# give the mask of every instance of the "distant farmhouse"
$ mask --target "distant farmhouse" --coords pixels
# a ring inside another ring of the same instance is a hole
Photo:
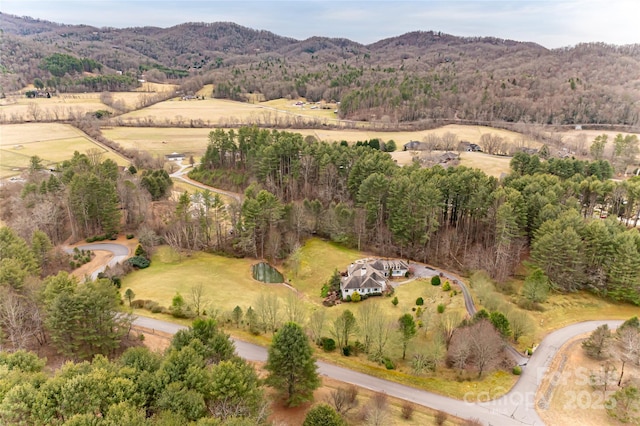
[[[173,153],[164,156],[167,161],[183,161],[185,158],[185,154],[181,153],[173,152]]]
[[[466,141],[461,141],[458,147],[458,151],[475,152],[483,152],[481,147],[477,144]]]
[[[419,141],[411,141],[403,145],[403,151],[417,151],[426,150],[427,148],[427,144]]]
[[[350,264],[347,269],[346,276],[342,276],[340,287],[343,300],[348,296],[352,296],[356,291],[361,295],[368,295],[381,294],[387,289],[389,277],[405,277],[409,270],[409,266],[405,261],[399,260],[377,259],[363,259]]]

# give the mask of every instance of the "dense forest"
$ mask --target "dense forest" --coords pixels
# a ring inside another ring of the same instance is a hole
[[[58,90],[122,90],[133,86],[142,75],[150,81],[174,81],[182,83],[185,91],[198,90],[205,83],[215,83],[214,96],[239,100],[306,97],[310,101],[340,102],[338,113],[341,118],[387,122],[413,122],[423,120],[457,120],[473,122],[514,122],[548,124],[611,124],[636,126],[640,121],[640,93],[636,83],[640,57],[640,45],[616,46],[594,43],[550,50],[535,44],[492,38],[465,38],[434,32],[412,32],[364,46],[348,40],[316,37],[300,41],[227,23],[188,23],[165,29],[149,27],[121,29],[66,25],[0,14],[3,47],[0,58],[3,71],[0,83],[5,93],[17,90],[39,79],[44,82],[57,83],[53,77],[67,79],[65,84],[56,84]],[[131,77],[132,81],[118,81],[117,85],[88,82],[69,84],[70,73],[59,77],[60,68],[46,69],[47,56],[66,54],[70,49],[78,56],[77,61],[98,65],[89,67],[105,76]]]
[[[281,258],[292,252],[304,236],[315,234],[360,249],[373,250],[384,256],[394,255],[466,270],[485,269],[501,282],[511,276],[527,251],[559,291],[574,291],[585,288],[618,299],[640,303],[639,265],[640,236],[636,229],[627,229],[622,223],[637,224],[640,211],[640,178],[636,177],[621,183],[610,181],[613,171],[608,161],[598,160],[593,162],[568,159],[541,160],[537,155],[518,153],[512,160],[512,173],[501,182],[476,169],[436,166],[428,169],[412,166],[400,167],[385,153],[367,146],[352,146],[314,142],[294,133],[242,128],[237,132],[218,130],[210,132],[210,143],[200,165],[189,176],[204,183],[236,190],[245,189],[245,198],[240,211],[230,217],[236,235],[230,242],[234,250],[257,257]],[[608,211],[613,217],[606,220],[594,219],[596,211],[603,216]],[[180,224],[185,227],[197,227],[197,222],[186,220]],[[205,233],[201,236],[199,247],[206,248]]]

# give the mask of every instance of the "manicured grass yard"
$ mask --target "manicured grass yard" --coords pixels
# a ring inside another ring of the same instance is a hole
[[[135,294],[137,299],[149,299],[158,302],[161,306],[169,307],[176,292],[180,292],[188,303],[191,289],[202,282],[205,289],[205,298],[209,300],[212,308],[224,312],[230,311],[237,305],[242,306],[243,310],[252,305],[261,293],[266,291],[274,293],[283,299],[291,291],[283,286],[275,284],[264,284],[254,280],[251,275],[251,265],[257,261],[250,259],[235,259],[203,253],[194,253],[189,256],[179,256],[171,248],[164,246],[158,249],[149,268],[133,272],[124,278],[122,284],[122,292],[131,287]]]
[[[367,257],[366,255],[360,252],[318,239],[310,239],[305,244],[302,249],[297,275],[294,271],[293,265],[287,264],[283,269],[286,278],[294,288],[302,292],[307,296],[309,300],[318,304],[322,302],[320,295],[322,285],[328,281],[332,275],[335,269],[342,271],[346,270],[347,266],[355,260]]]

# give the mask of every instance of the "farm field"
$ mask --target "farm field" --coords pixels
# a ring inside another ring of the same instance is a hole
[[[104,110],[113,111],[112,109],[101,102],[99,93],[89,93],[87,94],[63,94],[49,98],[36,98],[30,99],[23,95],[10,95],[0,101],[0,121],[5,122],[18,122],[48,120],[65,120],[74,117],[80,117],[98,110]],[[140,94],[134,93],[122,93],[121,97],[126,98],[136,97]]]
[[[219,99],[189,100],[183,100],[175,98],[155,104],[149,107],[121,115],[120,119],[131,122],[148,117],[158,123],[166,123],[187,122],[191,120],[201,120],[206,124],[213,126],[218,125],[249,122],[260,123],[268,122],[275,119],[279,114],[275,111],[268,110],[256,105]],[[288,113],[279,113],[282,117]]]
[[[19,93],[9,95],[5,98],[0,100],[0,122],[17,122],[47,120],[64,120],[85,115],[87,113],[92,113],[98,110],[105,110],[114,112],[113,108],[106,105],[100,100],[102,93],[61,93],[50,98],[27,98],[23,92],[35,89],[30,85]],[[130,92],[109,92],[114,102],[122,102],[126,108],[132,109],[139,107],[144,99],[157,93],[173,90],[178,86],[169,84],[143,83],[139,88]]]
[[[103,134],[108,138],[117,142],[125,148],[137,148],[165,154],[175,151],[196,153],[203,153],[208,142],[208,134],[212,129],[208,128],[142,127],[104,127]],[[398,151],[402,151],[402,145],[412,140],[422,140],[429,134],[441,135],[447,132],[455,133],[462,140],[478,143],[482,134],[491,133],[501,136],[514,142],[522,136],[517,133],[489,127],[475,126],[447,125],[441,128],[429,130],[412,132],[387,132],[363,130],[298,129],[284,129],[287,131],[299,133],[305,136],[311,135],[322,141],[331,142],[339,142],[343,140],[352,143],[359,141],[378,138],[384,141],[394,140],[398,147]],[[207,102],[205,101],[179,101],[183,102]],[[537,146],[533,141],[531,146]],[[163,140],[167,144],[162,144]]]
[[[482,169],[487,175],[499,178],[503,173],[508,174],[510,171],[510,165],[511,157],[499,156],[476,152],[462,152],[460,155],[460,165],[472,168]]]
[[[208,142],[208,135],[211,129],[201,128],[182,128],[128,127],[106,127],[102,129],[102,134],[107,138],[116,142],[126,149],[137,149],[142,151],[146,151],[155,156],[162,156],[175,152],[180,152],[189,155],[200,156],[205,152]]]
[[[260,106],[271,108],[296,114],[306,115],[314,117],[336,120],[338,115],[334,112],[337,107],[337,104],[326,104],[325,108],[322,108],[323,104],[305,103],[302,105],[296,105],[297,100],[291,100],[282,98],[259,103]],[[305,102],[303,98],[299,101]]]
[[[97,149],[104,152],[103,159],[110,158],[120,165],[127,165],[128,161],[96,144],[86,137],[83,133],[71,126],[63,124],[41,123],[29,123],[25,124],[16,124],[4,125],[0,127],[0,178],[18,174],[29,166],[30,156],[38,155],[43,161],[43,165],[48,166],[72,158],[74,150],[83,153],[90,149]]]

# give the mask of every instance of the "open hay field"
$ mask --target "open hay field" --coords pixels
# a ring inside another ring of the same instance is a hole
[[[338,105],[334,104],[306,103],[305,99],[295,100],[291,100],[282,98],[269,101],[261,102],[259,105],[264,107],[277,109],[276,110],[289,112],[295,114],[304,115],[332,120],[336,120],[338,118],[336,113],[334,113]],[[297,102],[303,102],[303,105],[296,105]]]
[[[201,89],[196,92],[196,96],[202,96],[206,98],[212,98],[214,88],[214,84],[206,84],[208,85],[204,85]]]
[[[164,92],[169,92],[176,89],[180,86],[173,84],[161,83],[147,82],[143,82],[141,86],[134,90],[137,92],[157,92],[155,93]]]
[[[103,129],[104,136],[118,142],[124,147],[129,147],[169,153],[175,151],[191,151],[195,152],[206,149],[207,138],[211,129],[206,128],[124,127],[109,127]],[[344,140],[350,143],[378,138],[384,141],[394,140],[398,147],[398,151],[402,151],[402,145],[412,140],[422,140],[430,133],[442,134],[449,132],[456,134],[462,140],[467,140],[474,143],[479,142],[481,134],[492,133],[515,142],[521,135],[517,133],[489,127],[450,125],[438,129],[410,132],[389,132],[358,130],[300,129],[285,129],[291,132],[299,133],[305,136],[311,135],[322,141],[331,142],[339,142]],[[171,149],[171,147],[151,146],[155,143],[161,143],[162,141],[169,142],[179,149]],[[194,104],[208,101],[169,101],[161,104],[175,103]],[[140,113],[148,109],[135,112]],[[238,105],[237,101],[232,103]],[[249,104],[239,104],[249,106]]]
[[[212,125],[221,124],[224,122],[236,122],[241,123],[245,121],[249,118],[255,120],[260,119],[265,110],[255,105],[250,104],[219,99],[191,100],[182,100],[175,98],[170,100],[158,103],[149,107],[122,115],[121,119],[129,121],[133,121],[147,117],[151,117],[159,123],[169,120],[174,122],[180,119],[185,121],[192,120],[201,120]]]
[[[224,312],[231,311],[237,305],[245,309],[254,304],[260,294],[272,293],[283,299],[292,291],[282,285],[260,283],[252,278],[250,266],[258,261],[251,259],[235,259],[203,253],[194,253],[189,256],[180,256],[166,245],[158,249],[149,268],[133,272],[123,279],[122,290],[130,288],[134,291],[137,299],[149,299],[158,302],[161,306],[169,307],[174,296],[179,292],[188,304],[191,289],[197,285],[203,284],[206,299],[210,302],[211,308]]]
[[[175,128],[119,127],[108,127],[101,130],[105,137],[116,142],[126,149],[135,149],[147,151],[153,155],[158,155],[162,156],[174,152],[181,152],[189,155],[200,156],[205,152],[208,142],[208,135],[211,129],[203,128]]]
[[[23,95],[11,95],[0,101],[0,121],[9,122],[18,122],[48,120],[64,120],[73,117],[79,117],[98,110],[107,110],[112,111],[112,109],[101,102],[99,98],[100,94],[96,93],[90,93],[86,94],[63,94],[49,98],[39,98],[31,99],[27,98]]]
[[[511,157],[499,156],[476,152],[462,152],[460,155],[460,165],[472,168],[476,168],[484,171],[487,175],[499,178],[503,173],[507,175],[510,171],[510,165]]]
[[[312,109],[312,105],[296,106],[294,101],[283,99],[258,103],[247,103],[221,99],[208,98],[210,91],[204,89],[197,94],[203,94],[205,99],[184,100],[176,98],[122,115],[121,119],[131,122],[135,122],[139,120],[152,120],[159,124],[167,123],[186,122],[190,120],[200,120],[206,124],[213,126],[218,125],[228,125],[253,123],[277,126],[284,125],[288,126],[301,120],[305,123],[311,121],[320,124],[327,121],[339,121],[332,110]]]
[[[97,149],[104,152],[103,159],[110,158],[120,165],[127,165],[128,161],[94,143],[80,131],[68,125],[51,123],[28,123],[5,125],[0,127],[0,178],[18,174],[29,166],[30,157],[36,155],[43,159],[43,164],[49,166],[73,157],[74,150],[83,153],[91,149]]]

